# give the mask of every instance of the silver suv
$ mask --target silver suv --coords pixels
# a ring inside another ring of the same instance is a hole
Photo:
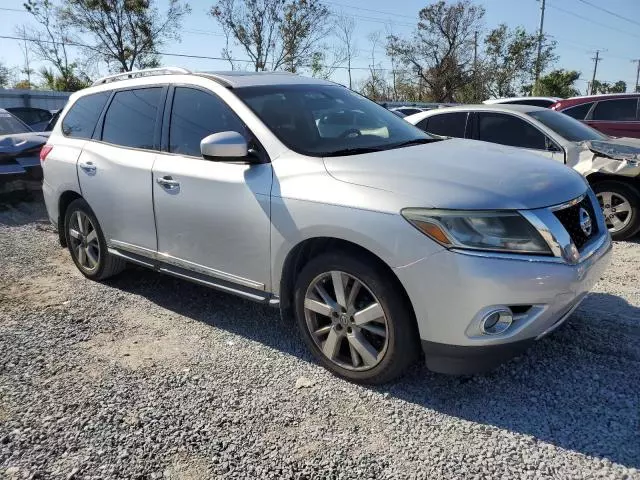
[[[336,374],[361,383],[381,383],[397,377],[423,352],[428,368],[442,373],[469,373],[490,368],[516,354],[561,324],[578,305],[609,263],[611,241],[593,193],[579,174],[560,164],[510,148],[459,139],[437,140],[380,106],[337,84],[283,73],[193,73],[180,69],[161,69],[106,77],[72,96],[41,155],[44,171],[44,192],[48,213],[79,270],[90,279],[101,280],[123,271],[128,261],[280,308],[284,315],[295,317],[303,339],[321,364]],[[365,128],[344,118],[366,118]]]

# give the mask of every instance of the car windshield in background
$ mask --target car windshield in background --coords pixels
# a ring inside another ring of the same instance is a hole
[[[562,113],[551,110],[542,110],[527,113],[532,117],[539,121],[558,134],[567,140],[575,142],[594,140],[607,140],[609,137],[579,121]]]
[[[0,135],[9,135],[13,134],[28,133],[32,131],[30,129],[20,121],[14,117],[10,114],[5,112],[0,112]]]
[[[435,141],[433,137],[426,134],[383,107],[341,86],[323,85],[274,85],[272,86],[248,87],[235,89],[234,93],[249,106],[286,146],[299,153],[312,156],[348,155],[392,149],[404,146]]]

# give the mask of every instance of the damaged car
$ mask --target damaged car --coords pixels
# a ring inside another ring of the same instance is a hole
[[[526,105],[468,105],[424,112],[406,117],[405,120],[417,126],[426,132],[444,137],[468,138],[526,149],[552,159],[565,163],[585,176],[596,194],[603,211],[609,231],[615,240],[629,239],[640,230],[640,139],[611,137],[592,128],[571,117],[550,109]]]
[[[40,150],[47,140],[50,132],[35,132],[23,122],[4,109],[0,109],[0,179],[4,182],[10,179],[26,177],[38,180],[42,179],[42,171],[39,158]]]

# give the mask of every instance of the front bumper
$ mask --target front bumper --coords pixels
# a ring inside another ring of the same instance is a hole
[[[410,265],[393,269],[404,286],[414,307],[427,364],[430,369],[445,373],[469,373],[489,369],[524,350],[533,342],[559,326],[577,307],[601,276],[610,261],[612,245],[608,233],[595,240],[589,255],[577,264],[566,263],[554,258],[491,254],[445,250]],[[483,335],[478,325],[487,312],[497,308],[509,308],[522,313],[514,315],[514,322],[504,333],[497,335]]]

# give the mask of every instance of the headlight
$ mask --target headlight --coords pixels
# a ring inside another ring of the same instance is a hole
[[[402,210],[402,215],[416,228],[439,243],[449,248],[457,248],[522,253],[545,254],[552,254],[549,246],[534,227],[523,217],[516,212],[436,210],[412,208]]]

